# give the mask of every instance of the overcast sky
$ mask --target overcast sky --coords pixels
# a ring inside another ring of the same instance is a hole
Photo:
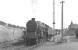
[[[53,19],[53,1],[52,3],[53,0],[0,0],[0,20],[4,21],[5,22],[17,25],[24,26],[25,26],[27,21],[31,19],[33,17],[37,18],[35,19],[37,20],[45,23],[52,27],[53,27],[53,23],[52,25]],[[73,22],[78,24],[78,9],[77,4],[78,6],[78,0],[64,0],[65,1],[64,6],[64,28],[67,28],[68,26],[71,22],[72,20]],[[55,4],[55,21],[56,23],[55,28],[59,29],[60,27],[61,29],[61,4],[59,3],[63,0],[55,0],[56,1]]]

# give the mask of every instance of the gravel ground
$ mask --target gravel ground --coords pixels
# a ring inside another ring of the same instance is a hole
[[[0,44],[0,50],[78,50],[78,39],[71,37],[73,38],[66,39],[69,40],[70,40],[70,42],[60,43],[48,42],[42,43],[36,46],[29,47],[21,45],[20,46],[16,46],[8,45],[11,43],[6,43]],[[8,47],[3,47],[6,46]]]
[[[50,42],[49,44],[49,42],[47,43],[46,44],[35,49],[36,50],[78,50],[78,42],[69,42],[71,43],[67,42],[69,43],[58,44],[54,45]]]
[[[71,38],[67,39],[68,40],[70,41],[65,43],[60,43],[58,44],[59,43],[48,42],[41,46],[33,50],[78,50],[78,39],[77,39],[74,37],[69,37]]]

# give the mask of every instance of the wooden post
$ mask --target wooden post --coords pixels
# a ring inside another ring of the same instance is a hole
[[[62,15],[61,13],[61,27],[62,39],[63,37],[63,7],[64,3],[63,5],[64,1],[62,1],[61,4],[62,4],[61,11]]]

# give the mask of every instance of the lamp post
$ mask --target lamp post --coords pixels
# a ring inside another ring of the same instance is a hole
[[[55,0],[53,0],[53,30],[55,30]]]
[[[53,0],[53,34],[55,34],[55,0]],[[54,38],[53,36],[53,40],[54,42]]]

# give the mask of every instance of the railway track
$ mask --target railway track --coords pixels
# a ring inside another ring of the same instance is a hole
[[[0,50],[33,50],[38,47],[44,44],[46,42],[42,42],[35,45],[31,46],[23,46],[25,45],[19,46],[11,46],[13,45],[6,43],[2,43],[4,44],[0,45]]]
[[[44,44],[46,42],[41,42],[41,43],[31,46],[26,47],[26,46],[21,47],[16,49],[17,50],[24,50],[22,49],[27,50],[33,50],[38,47]]]

